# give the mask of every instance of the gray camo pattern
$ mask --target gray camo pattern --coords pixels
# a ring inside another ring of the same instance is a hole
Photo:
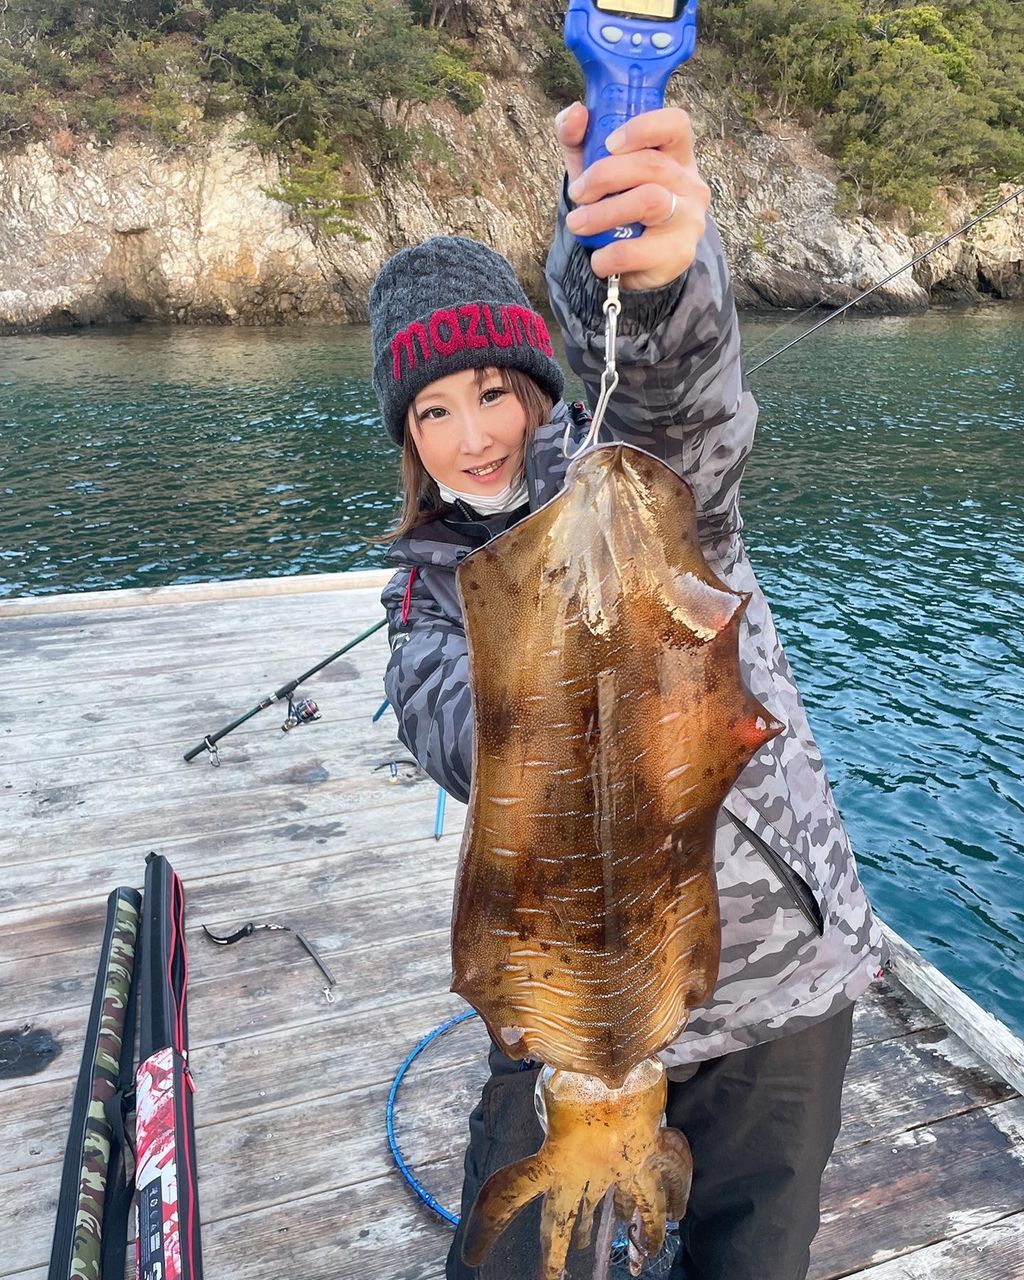
[[[871,982],[884,958],[881,935],[868,903],[800,695],[743,545],[738,491],[755,432],[758,409],[742,374],[735,307],[718,232],[710,220],[695,261],[681,283],[647,293],[625,294],[618,349],[620,379],[601,435],[640,447],[671,465],[695,489],[703,551],[713,569],[734,589],[752,593],[741,635],[741,665],[750,689],[788,729],[755,755],[727,799],[717,828],[716,858],[724,926],[720,977],[711,999],[695,1013],[681,1038],[661,1054],[669,1068],[717,1056],[808,1027],[848,1006]],[[399,735],[430,776],[461,800],[468,800],[472,751],[472,715],[466,639],[453,571],[472,547],[459,531],[434,521],[394,545],[389,557],[401,567],[383,593],[393,651],[385,676],[386,693],[399,719]],[[583,380],[593,406],[604,362],[601,305],[605,292],[561,220],[546,264],[551,303],[563,333],[570,365]],[[531,510],[557,495],[567,466],[561,447],[569,409],[559,403],[549,423],[535,433],[527,463]],[[768,845],[808,886],[820,909],[825,928],[821,936],[747,831]],[[400,622],[410,568],[418,565],[407,624]],[[485,521],[492,536],[511,523],[506,514]]]

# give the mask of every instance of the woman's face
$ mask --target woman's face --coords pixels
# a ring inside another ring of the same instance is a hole
[[[414,398],[408,421],[423,466],[436,482],[463,494],[494,495],[517,479],[522,465],[527,424],[525,410],[497,369],[477,370],[471,369],[452,374],[431,383]]]

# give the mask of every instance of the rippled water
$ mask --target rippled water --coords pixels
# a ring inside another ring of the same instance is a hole
[[[884,917],[981,1003],[1024,1034],[1024,991],[1019,977],[1024,959],[1024,674],[1024,310],[869,321],[837,326],[817,348],[814,337],[756,376],[763,423],[746,487],[747,543],[795,668],[873,899]]]
[[[983,1004],[1024,1035],[1024,857],[1022,851],[1024,728],[1024,461],[1024,309],[995,306],[966,313],[851,321],[826,329],[754,376],[763,421],[742,494],[749,553],[773,605],[871,892],[884,917]],[[355,329],[226,330],[141,328],[0,339],[0,594],[55,592],[367,567],[383,563],[384,550],[364,540],[384,531],[395,509],[396,453],[382,441],[368,377],[368,331]],[[782,342],[775,320],[744,321],[749,364]]]

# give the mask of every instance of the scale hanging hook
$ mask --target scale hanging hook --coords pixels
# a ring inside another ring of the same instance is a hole
[[[573,460],[596,444],[609,401],[619,382],[619,375],[617,367],[617,348],[618,320],[622,307],[619,295],[620,278],[618,274],[608,277],[608,291],[603,307],[605,318],[605,362],[601,377],[599,396],[587,435],[575,451],[570,451],[569,435],[573,424],[571,420],[567,424],[562,444],[564,457]]]

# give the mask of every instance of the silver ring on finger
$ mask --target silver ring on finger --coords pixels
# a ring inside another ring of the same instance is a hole
[[[678,206],[678,197],[676,193],[672,192],[670,209],[667,215],[661,221],[652,225],[660,227],[667,224],[672,221],[676,214]]]

